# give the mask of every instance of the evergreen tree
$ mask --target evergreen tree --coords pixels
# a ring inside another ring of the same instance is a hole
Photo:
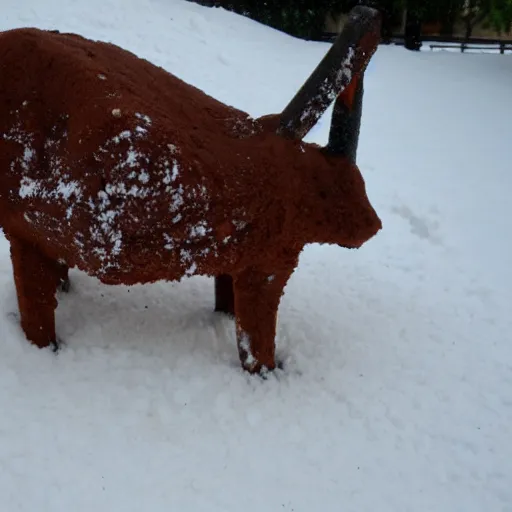
[[[224,0],[220,0],[217,4],[283,31],[296,36],[306,38],[318,38],[323,31],[326,18],[329,13],[334,10],[338,12],[347,11],[359,2],[355,0]]]
[[[456,19],[462,18],[466,25],[466,35],[470,36],[475,25],[485,20],[490,27],[501,32],[510,32],[512,20],[512,0],[202,0],[210,5],[218,5],[295,36],[310,39],[317,39],[323,31],[326,17],[329,13],[347,12],[356,5],[363,4],[378,8],[383,14],[382,34],[384,40],[389,39],[392,33],[392,23],[402,12],[406,11],[406,47],[418,50],[421,37],[421,25],[423,21],[441,21],[441,32],[451,36]]]
[[[512,0],[492,0],[488,9],[487,20],[490,26],[500,33],[504,32],[510,34],[512,30]]]

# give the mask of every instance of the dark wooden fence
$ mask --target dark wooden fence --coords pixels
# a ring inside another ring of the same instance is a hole
[[[440,48],[460,48],[461,52],[470,49],[494,49],[504,55],[506,51],[512,51],[512,40],[505,40],[486,38],[469,38],[432,35],[423,34],[421,38],[422,42],[428,42],[431,49]],[[400,35],[396,35],[383,42],[383,44],[389,44],[404,45],[404,37]],[[331,42],[335,40],[338,34],[331,32],[324,32],[319,40],[326,42]]]
[[[424,40],[429,42],[430,49],[441,48],[451,48],[455,46],[459,47],[462,53],[467,49],[483,49],[481,50],[493,49],[498,50],[500,54],[504,54],[507,51],[512,51],[512,40],[505,40],[482,38],[469,38],[471,39],[453,37],[451,38],[437,36],[431,37],[424,36]]]

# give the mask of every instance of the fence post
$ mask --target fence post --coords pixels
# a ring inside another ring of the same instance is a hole
[[[504,54],[505,50],[505,45],[503,41],[501,42],[500,43],[500,54]]]

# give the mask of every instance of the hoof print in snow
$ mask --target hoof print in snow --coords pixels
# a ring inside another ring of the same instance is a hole
[[[420,239],[425,240],[435,245],[440,245],[443,243],[441,238],[438,234],[439,223],[428,218],[417,215],[406,205],[394,206],[391,211],[406,221],[409,225],[411,233]]]
[[[364,180],[355,162],[361,116],[364,72],[380,40],[380,14],[374,8],[358,6],[352,10],[341,34],[316,69],[282,113],[258,119],[218,101],[157,66],[117,46],[69,34],[27,28],[4,31],[0,39],[2,66],[11,72],[0,75],[0,147],[3,163],[10,172],[4,173],[0,191],[1,224],[10,246],[22,326],[27,338],[37,346],[58,349],[55,333],[56,290],[69,291],[68,268],[77,268],[105,284],[130,285],[178,280],[193,275],[216,276],[216,310],[235,316],[241,365],[248,371],[265,377],[274,364],[276,322],[281,296],[306,244],[325,243],[358,249],[381,229],[381,222],[367,197]],[[322,148],[301,141],[336,99],[328,147]],[[41,175],[41,161],[47,162],[48,171]],[[262,357],[248,362],[253,353]],[[66,79],[72,68],[73,82]]]

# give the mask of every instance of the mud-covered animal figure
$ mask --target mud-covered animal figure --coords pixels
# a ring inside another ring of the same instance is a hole
[[[164,70],[112,44],[91,41],[77,35],[27,28],[0,32],[0,224],[9,240],[22,327],[28,339],[41,348],[56,344],[55,317],[57,287],[68,287],[68,269],[75,267],[107,284],[131,285],[201,275],[216,277],[216,310],[235,314],[238,349],[243,368],[253,373],[275,369],[275,320],[283,291],[305,244],[319,242],[357,249],[382,227],[367,197],[364,182],[355,161],[361,106],[363,72],[379,41],[379,13],[373,9],[358,7],[352,12],[347,26],[312,76],[282,114],[255,119],[212,98]],[[329,145],[325,149],[301,140],[337,96]]]

